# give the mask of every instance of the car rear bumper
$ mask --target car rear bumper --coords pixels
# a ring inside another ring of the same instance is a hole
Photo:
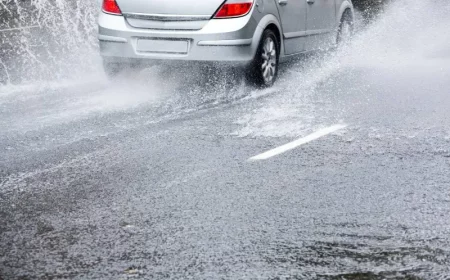
[[[100,53],[107,60],[120,60],[129,59],[133,60],[182,61],[226,62],[237,63],[246,63],[253,60],[259,40],[256,36],[257,22],[249,15],[241,18],[229,19],[212,19],[200,30],[164,30],[144,29],[131,27],[123,16],[118,16],[101,13],[99,20],[99,33]]]

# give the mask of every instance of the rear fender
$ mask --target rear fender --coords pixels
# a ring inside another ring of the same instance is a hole
[[[255,55],[261,39],[262,35],[264,31],[269,25],[274,24],[277,28],[280,35],[280,57],[284,56],[284,46],[282,29],[277,17],[272,14],[266,14],[259,22],[255,31],[255,33],[253,37],[252,44],[251,43],[253,54]]]

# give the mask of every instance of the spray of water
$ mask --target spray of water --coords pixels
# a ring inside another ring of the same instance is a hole
[[[230,89],[222,77],[223,71],[218,73],[206,72],[196,67],[188,69],[181,67],[174,69],[155,67],[130,75],[126,73],[114,82],[106,83],[102,71],[98,50],[96,18],[100,9],[98,0],[83,1],[43,0],[33,0],[29,2],[9,0],[2,2],[4,8],[0,14],[0,39],[6,47],[0,55],[0,104],[7,103],[16,107],[26,107],[35,104],[46,104],[41,107],[33,106],[37,113],[31,119],[15,125],[8,124],[9,129],[28,129],[36,126],[35,122],[51,125],[81,117],[86,117],[91,114],[133,109],[142,105],[158,104],[170,111],[182,110],[187,111],[203,106],[226,102],[235,98],[244,94],[241,87]],[[168,98],[163,102],[157,103],[161,96]],[[47,101],[52,99],[53,109]],[[1,83],[8,84],[1,87]]]
[[[352,112],[355,107],[372,102],[369,98],[379,98],[368,95],[368,90],[371,86],[369,76],[375,73],[384,73],[388,76],[423,73],[446,73],[450,75],[450,33],[448,32],[450,24],[450,1],[415,0],[403,1],[399,0],[392,3],[378,19],[358,33],[350,44],[334,53],[302,60],[297,66],[293,67],[283,76],[278,84],[278,94],[274,95],[249,113],[243,116],[237,121],[242,127],[235,133],[240,136],[257,136],[278,137],[282,136],[297,137],[325,125],[347,121],[352,118]],[[350,101],[350,91],[357,91],[357,95]],[[328,92],[325,88],[333,88],[332,92]],[[343,82],[340,77],[346,77],[347,81]],[[358,72],[354,76],[352,72]]]
[[[193,70],[176,75],[155,69],[145,70],[138,77],[124,78],[121,84],[110,86],[98,83],[101,72],[97,47],[96,28],[96,19],[99,9],[97,1],[82,1],[42,0],[22,1],[8,0],[1,2],[0,29],[9,31],[0,32],[0,39],[5,46],[0,54],[0,82],[18,84],[13,87],[0,89],[0,98],[7,98],[7,102],[21,102],[25,99],[34,99],[31,104],[44,104],[46,100],[60,100],[52,110],[47,103],[39,112],[40,118],[34,118],[41,123],[46,119],[50,125],[56,120],[70,120],[93,113],[114,110],[123,110],[150,103],[158,102],[159,97],[164,96],[165,100],[160,102],[168,111],[185,110],[195,110],[208,104],[227,103],[247,95],[247,99],[258,99],[258,102],[250,102],[249,113],[239,118],[240,129],[235,133],[240,136],[297,136],[316,128],[318,124],[327,124],[346,121],[346,113],[338,103],[346,94],[348,87],[337,88],[330,97],[319,93],[324,83],[330,83],[350,68],[383,68],[387,71],[408,71],[412,64],[421,67],[440,68],[450,53],[448,44],[450,35],[447,31],[450,21],[448,17],[450,10],[448,1],[416,0],[394,2],[379,19],[358,34],[351,44],[336,52],[302,60],[295,67],[288,67],[273,90],[256,91],[240,86],[231,90],[220,79],[208,74],[209,80],[198,79]],[[86,73],[96,85],[76,90],[72,88],[83,86],[78,82]],[[364,101],[364,81],[360,80],[349,81],[349,85],[359,84],[362,98],[351,102],[355,106]],[[41,86],[45,84],[45,88],[34,87],[29,84]],[[266,99],[259,103],[261,96]]]
[[[89,1],[39,0],[24,1],[10,0],[2,0],[0,6],[0,42],[2,42],[2,49],[0,53],[0,83],[19,84],[34,82],[56,80],[66,78],[74,78],[82,76],[87,72],[98,71],[98,63],[96,33],[96,19],[98,11],[98,2],[93,0]]]

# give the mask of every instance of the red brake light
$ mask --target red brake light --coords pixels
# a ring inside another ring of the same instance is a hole
[[[122,14],[120,9],[116,1],[117,0],[104,0],[103,3],[103,11],[107,13],[116,15],[120,15]]]
[[[253,1],[245,0],[243,0],[239,2],[241,3],[224,3],[214,17],[215,18],[221,18],[240,17],[246,15],[250,11],[252,7]],[[238,2],[234,0],[233,2]]]

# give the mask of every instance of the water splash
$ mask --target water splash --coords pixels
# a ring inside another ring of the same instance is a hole
[[[0,8],[0,40],[2,44],[2,50],[0,54],[0,83],[12,83],[17,84],[22,83],[80,77],[88,73],[98,71],[98,62],[96,32],[96,19],[98,11],[98,2],[93,0],[89,1],[39,0],[24,1],[10,0],[2,0]]]
[[[442,1],[437,4],[433,0],[394,1],[378,19],[358,33],[349,45],[336,52],[304,59],[284,73],[278,83],[281,87],[278,94],[267,99],[263,104],[249,110],[251,112],[239,118],[237,122],[242,127],[235,133],[240,136],[297,137],[326,125],[354,119],[353,113],[357,107],[371,103],[371,98],[381,98],[369,94],[371,86],[371,75],[386,74],[386,76],[405,75],[419,76],[424,73],[431,79],[432,74],[443,75],[450,72],[449,66],[450,52],[450,34],[447,29],[450,24],[450,2]]]

